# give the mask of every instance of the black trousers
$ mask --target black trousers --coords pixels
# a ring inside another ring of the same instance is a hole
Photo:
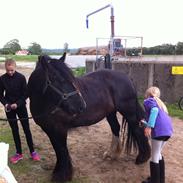
[[[31,154],[34,150],[32,136],[29,125],[28,114],[27,109],[25,105],[19,107],[15,110],[11,110],[10,112],[6,112],[6,115],[8,119],[9,124],[11,128],[15,144],[16,150],[16,152],[22,154],[21,140],[20,137],[18,123],[17,117],[20,118],[25,118],[21,120],[20,120],[26,139],[29,149],[29,150]]]

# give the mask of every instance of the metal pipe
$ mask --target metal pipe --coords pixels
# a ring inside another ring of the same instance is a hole
[[[111,8],[111,17],[110,15],[111,23],[111,30],[110,45],[110,58],[112,58],[113,52],[113,39],[115,35],[114,32],[114,9],[112,5],[110,4],[107,5],[97,10],[92,12],[93,13],[89,13],[86,17],[86,27],[89,28],[89,22],[88,17],[105,9],[109,7]]]
[[[111,36],[113,39],[114,35],[114,9],[112,5],[110,4],[107,5],[97,10],[92,12],[93,13],[89,13],[86,17],[86,27],[89,28],[89,22],[88,17],[105,9],[109,7],[111,8],[111,18],[110,16],[111,20]]]
[[[111,7],[111,18],[110,16],[111,20],[111,37],[114,37],[115,33],[114,35],[114,9],[112,5]]]

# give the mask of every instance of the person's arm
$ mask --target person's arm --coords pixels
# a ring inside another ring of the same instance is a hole
[[[152,98],[150,97],[144,100],[144,106],[147,114],[148,112],[149,116],[148,119],[147,124],[144,129],[144,133],[146,137],[150,137],[151,136],[151,132],[152,128],[154,128],[156,121],[156,119],[158,115],[159,109],[157,107],[156,101]]]
[[[25,104],[25,102],[28,97],[27,92],[27,85],[25,77],[24,76],[21,82],[22,82],[22,95],[20,99],[16,101],[17,107],[22,106],[20,105]]]
[[[4,96],[4,87],[3,82],[1,77],[0,80],[0,101],[4,106],[8,103],[7,102]]]
[[[150,112],[150,113],[149,119],[146,126],[144,130],[144,133],[146,137],[150,137],[151,135],[151,129],[154,128],[156,121],[156,119],[158,115],[159,109],[157,107],[153,107]]]
[[[154,107],[150,110],[150,114],[149,119],[147,123],[147,127],[154,128],[158,114],[159,110],[158,107]]]
[[[150,112],[149,121],[148,119],[147,125],[144,130],[144,133],[146,137],[150,137],[151,135],[151,129],[154,128],[156,121],[156,119],[158,115],[159,109],[157,107],[153,107]]]
[[[153,107],[150,111],[150,114],[148,122],[144,120],[144,119],[140,121],[141,125],[142,126],[152,128],[154,128],[156,120],[159,110],[157,107]]]

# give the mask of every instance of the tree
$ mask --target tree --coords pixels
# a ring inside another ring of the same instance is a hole
[[[176,46],[176,54],[181,55],[183,54],[183,42],[178,42]]]
[[[11,40],[5,44],[2,50],[2,52],[4,52],[6,54],[15,54],[15,52],[21,50],[21,45],[20,47],[19,40],[17,39],[13,39]]]
[[[32,54],[36,55],[40,55],[42,53],[42,49],[40,45],[41,44],[39,44],[35,42],[31,43],[31,44],[28,48],[29,52]]]
[[[66,43],[68,42],[64,43],[64,52],[68,52],[69,51],[68,48],[68,43]]]

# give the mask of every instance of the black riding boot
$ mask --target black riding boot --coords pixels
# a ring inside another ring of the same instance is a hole
[[[165,183],[165,163],[163,157],[162,160],[159,161],[160,171],[160,183]]]
[[[160,183],[160,168],[159,163],[150,162],[150,179],[149,177],[144,181],[141,183]]]

